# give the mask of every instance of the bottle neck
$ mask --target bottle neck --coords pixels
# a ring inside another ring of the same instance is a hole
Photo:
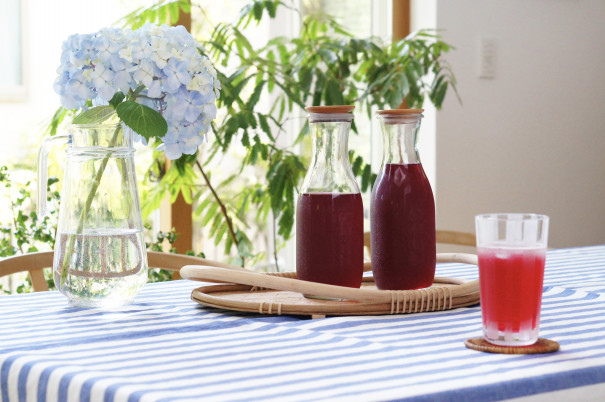
[[[312,158],[309,169],[305,178],[302,189],[302,193],[317,192],[359,193],[359,189],[355,181],[348,158],[348,136],[351,123],[351,119],[325,121],[313,119],[310,122],[310,133],[312,137]]]
[[[397,164],[415,164],[420,163],[420,160],[417,148],[417,137],[420,126],[420,118],[414,119],[404,119],[382,118],[381,122],[383,137],[383,144],[384,148],[383,155],[383,165],[388,163]]]
[[[313,139],[312,146],[313,157],[312,165],[322,164],[327,167],[333,167],[341,164],[342,159],[347,157],[348,132],[350,127],[350,122],[320,122],[320,123],[310,123],[310,131]]]

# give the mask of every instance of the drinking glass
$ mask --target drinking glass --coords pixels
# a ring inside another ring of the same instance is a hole
[[[483,214],[475,217],[480,284],[480,295],[483,324],[483,333],[486,340],[493,344],[505,346],[525,346],[534,344],[538,339],[540,313],[546,250],[548,233],[549,217],[544,215],[506,213],[502,214]]]

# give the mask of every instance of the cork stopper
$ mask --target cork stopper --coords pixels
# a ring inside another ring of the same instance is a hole
[[[380,110],[376,113],[382,116],[403,116],[407,115],[420,114],[424,112],[424,109],[393,109],[389,110]]]
[[[382,123],[388,125],[407,124],[416,123],[420,121],[423,117],[422,113],[425,109],[393,109],[389,110],[381,110],[377,111],[378,116]]]
[[[309,123],[332,122],[351,122],[354,116],[351,112],[356,107],[352,105],[334,105],[330,106],[310,106],[305,108],[308,113]]]
[[[310,106],[305,108],[306,111],[310,113],[329,114],[333,114],[350,113],[356,107],[352,105],[333,105],[331,106]]]

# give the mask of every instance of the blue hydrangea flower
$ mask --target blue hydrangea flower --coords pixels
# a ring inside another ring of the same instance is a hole
[[[84,109],[88,100],[92,100],[94,104],[106,104],[119,90],[137,102],[153,108],[162,113],[168,124],[168,131],[157,150],[163,150],[169,159],[177,159],[183,154],[193,154],[204,140],[212,121],[216,116],[216,100],[219,96],[220,86],[215,69],[209,59],[198,52],[200,46],[184,27],[159,26],[147,24],[137,30],[106,28],[92,34],[71,36],[64,42],[54,89],[60,95],[62,106],[68,109]]]

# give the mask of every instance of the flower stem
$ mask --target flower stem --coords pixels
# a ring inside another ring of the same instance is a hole
[[[240,244],[236,237],[233,227],[231,219],[228,214],[227,210],[224,204],[211,184],[209,179],[198,160],[196,164],[200,171],[203,177],[206,184],[210,190],[219,206],[222,214],[226,222],[228,228],[229,234],[237,249]],[[244,260],[243,256],[240,256],[242,260],[242,267],[244,264]],[[239,254],[239,248],[238,251]]]
[[[62,265],[60,287],[63,288],[68,276],[70,258],[69,257],[73,252],[77,236],[83,231],[86,217],[88,214],[97,191],[102,177],[110,157],[111,157],[111,153],[109,150],[103,159],[92,184],[91,189],[86,200],[80,216],[77,228],[74,236],[70,237],[69,242],[64,250],[63,267]],[[115,130],[111,139],[108,145],[109,149],[115,147],[122,129],[121,125],[118,125]]]

